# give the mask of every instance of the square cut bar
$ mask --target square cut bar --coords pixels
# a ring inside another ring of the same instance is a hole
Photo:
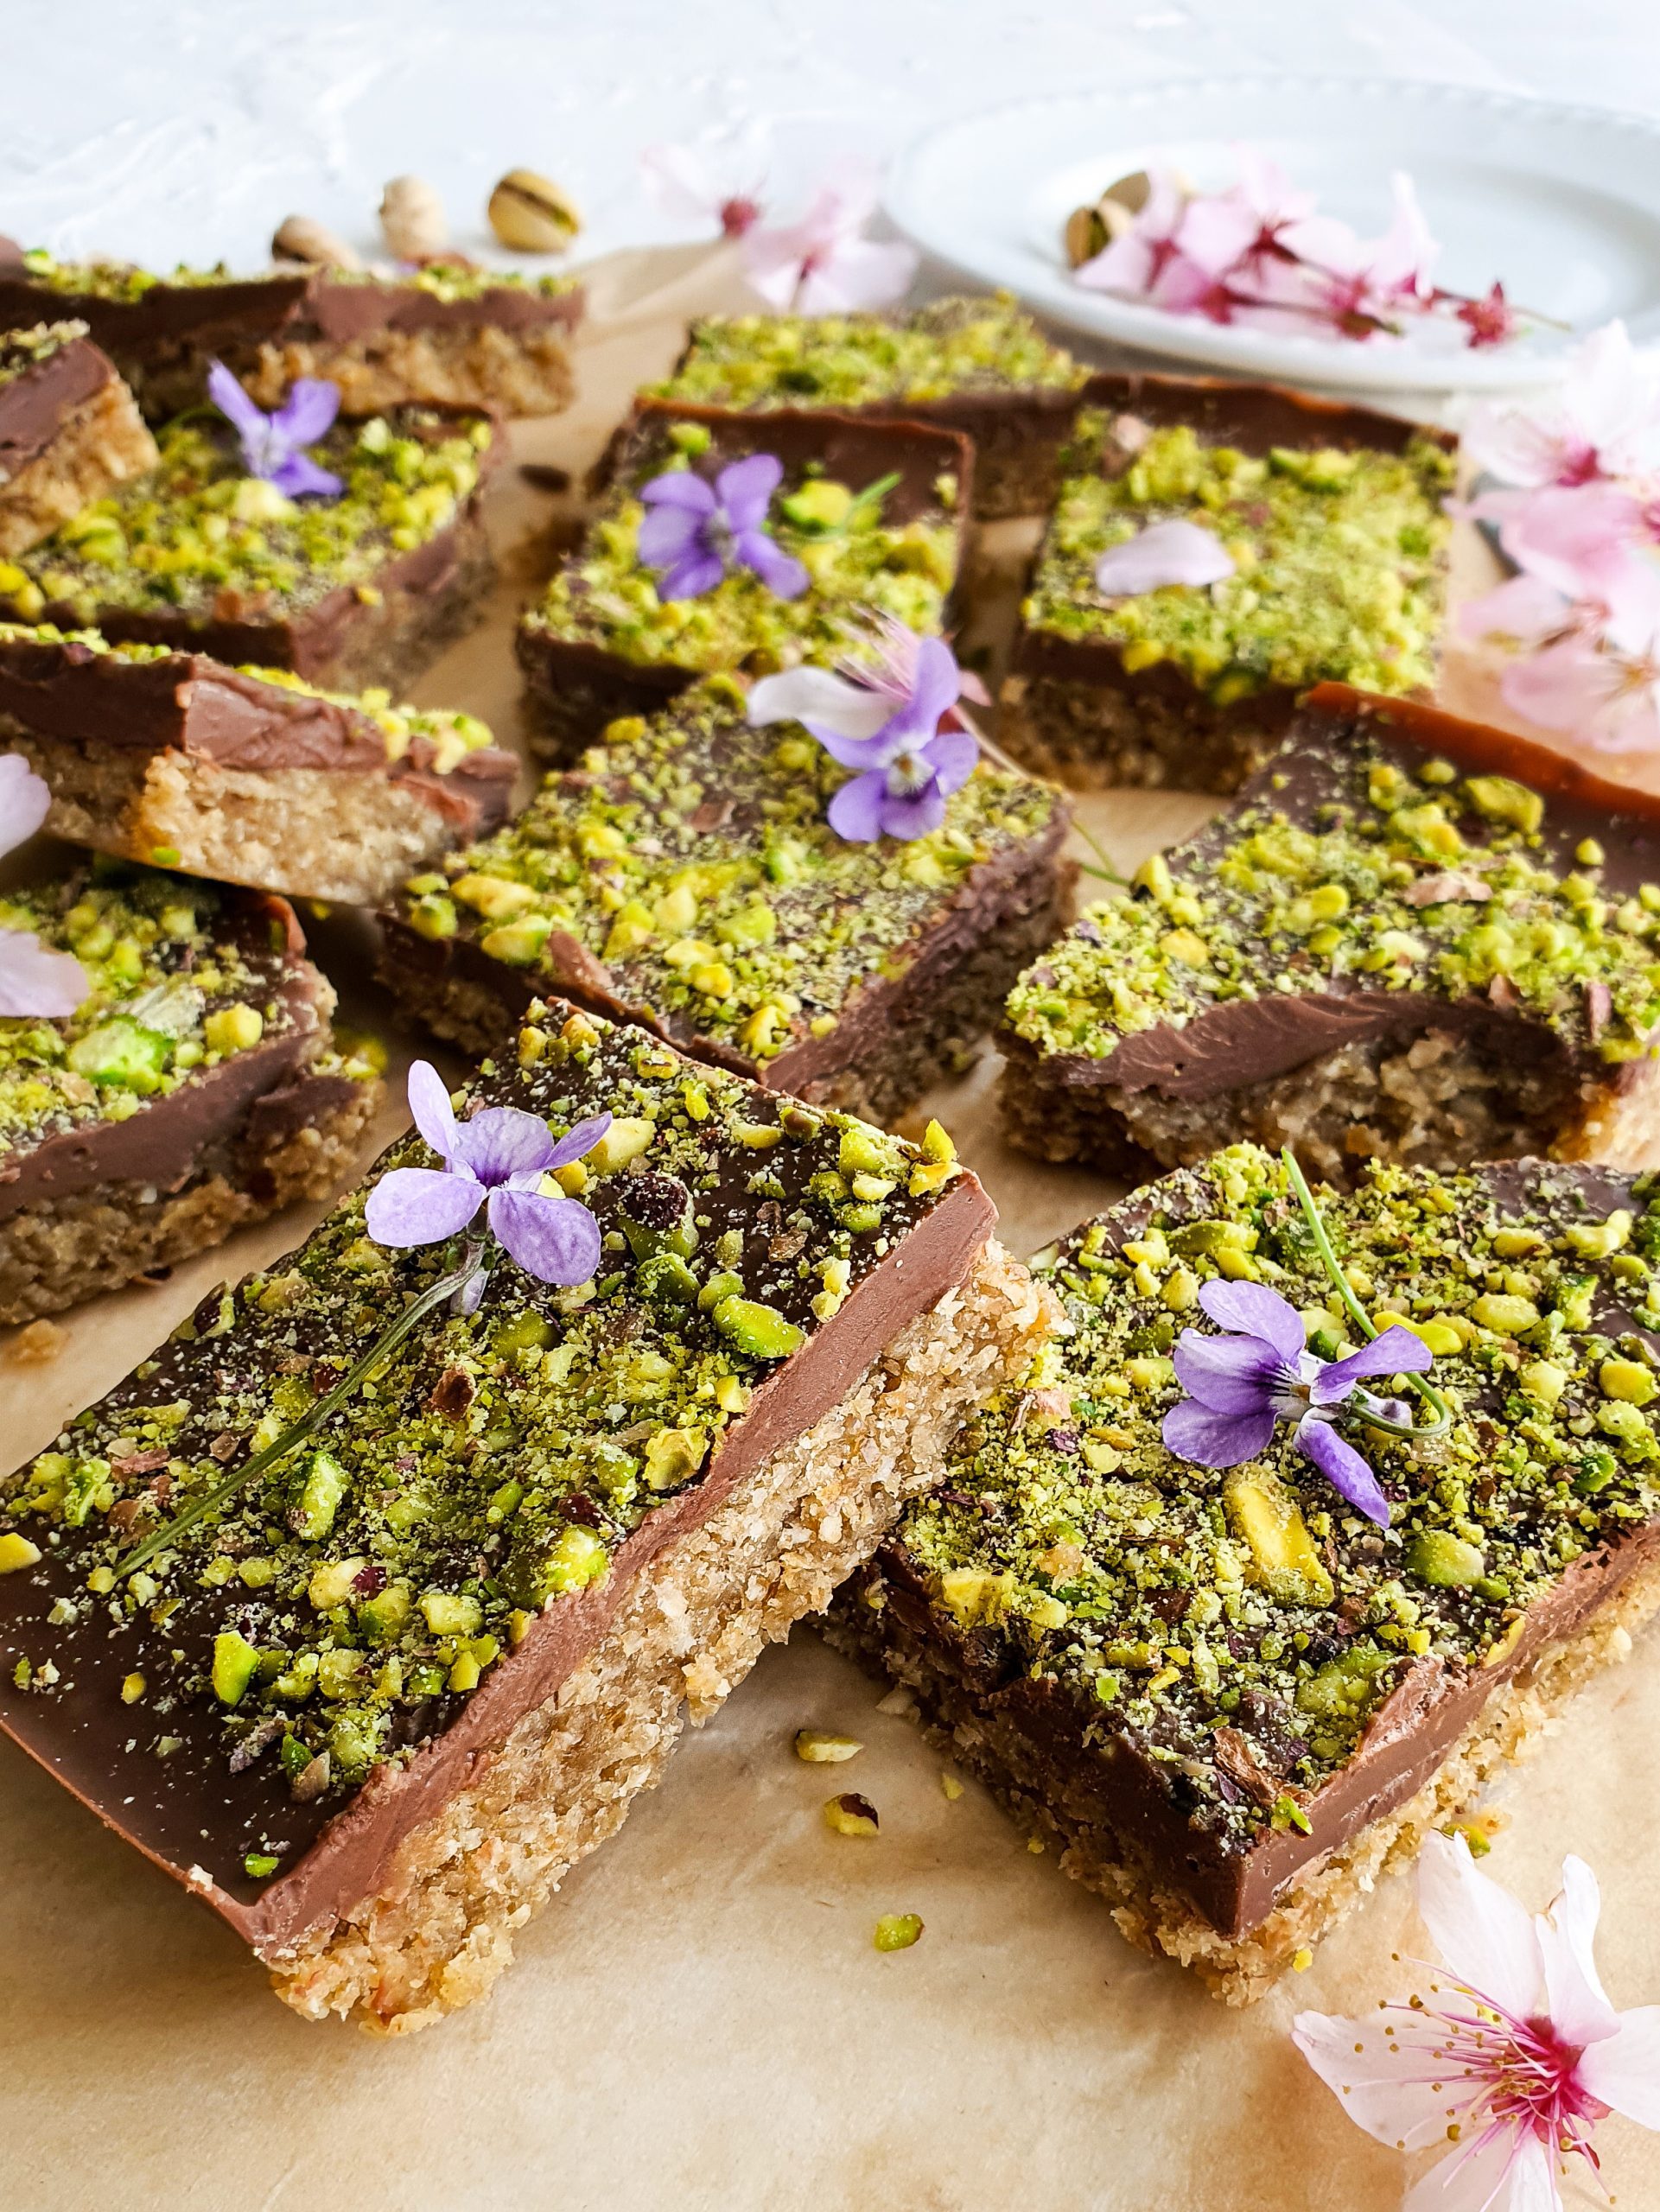
[[[1062,794],[983,762],[950,802],[941,830],[913,842],[845,842],[827,824],[826,804],[847,775],[798,724],[751,727],[739,684],[717,677],[690,690],[633,734],[589,749],[580,769],[552,776],[516,823],[411,884],[385,924],[382,970],[403,1003],[468,1051],[488,1051],[510,1033],[531,996],[555,988],[598,1012],[640,1022],[687,1051],[783,1090],[891,1122],[934,1082],[961,1068],[999,1018],[1003,996],[1021,966],[1066,925],[1076,868],[1060,855],[1070,817]]]
[[[512,1956],[512,1935],[658,1777],[686,1718],[707,1718],[760,1655],[868,1555],[968,1411],[1024,1367],[1051,1325],[1052,1304],[989,1238],[995,1210],[972,1176],[847,1117],[822,1115],[683,1058],[644,1031],[599,1023],[558,1004],[537,1008],[512,1070],[488,1067],[461,1109],[511,1106],[565,1127],[601,1109],[617,1116],[602,1143],[563,1179],[595,1211],[606,1240],[599,1281],[557,1293],[499,1256],[477,1313],[428,1319],[298,1454],[129,1579],[111,1580],[133,1542],[270,1437],[369,1346],[399,1306],[450,1265],[439,1249],[390,1254],[367,1242],[359,1190],[286,1261],[214,1299],[0,1496],[0,1725],[117,1830],[202,1897],[252,1945],[296,2009],[407,2031],[481,1995]],[[849,1174],[880,1172],[885,1195],[869,1227],[847,1197]],[[378,1165],[432,1164],[411,1136]]]
[[[115,486],[154,467],[157,457],[155,444],[128,391],[107,359],[87,339],[83,324],[59,322],[0,335],[0,559],[9,558],[35,544]]]
[[[296,1199],[328,1197],[348,1173],[380,1088],[367,1061],[342,1054],[330,1032],[334,992],[309,960],[294,913],[283,899],[102,862],[66,878],[0,894],[0,930],[28,931],[79,960],[90,985],[84,1004],[68,1019],[0,1018],[0,1325],[55,1311],[188,1257]]]
[[[117,262],[66,263],[0,239],[0,327],[75,316],[85,322],[132,386],[148,418],[159,422],[203,401],[208,363],[219,358],[239,376],[262,406],[277,406],[296,378],[312,375],[338,384],[347,415],[374,415],[404,405],[455,405],[516,416],[555,413],[569,404],[574,385],[568,345],[584,308],[581,287],[564,276],[532,277],[438,261],[390,277],[367,271],[281,267],[253,277],[236,277],[222,268],[157,275]]]
[[[385,696],[325,694],[285,671],[231,668],[203,654],[174,653],[161,646],[109,645],[97,634],[0,625],[0,746],[22,753],[53,791],[48,830],[106,854],[295,896],[367,905],[389,898],[413,869],[431,866],[448,849],[496,830],[509,809],[518,765],[476,718],[457,712],[391,707]]]
[[[958,1437],[938,1490],[911,1508],[868,1573],[837,1600],[834,1635],[914,1690],[925,1718],[1033,1833],[1059,1840],[1065,1870],[1103,1896],[1129,1941],[1188,1965],[1227,2002],[1250,2003],[1504,1765],[1534,1749],[1573,1690],[1631,1649],[1632,1634],[1660,1603],[1660,1457],[1655,1414],[1660,1215],[1644,1182],[1585,1167],[1520,1160],[1453,1176],[1381,1167],[1349,1198],[1326,1198],[1324,1217],[1379,1321],[1403,1317],[1436,1351],[1432,1379],[1457,1407],[1449,1435],[1433,1446],[1351,1431],[1391,1502],[1387,1532],[1352,1510],[1280,1427],[1260,1455],[1224,1473],[1175,1458],[1161,1442],[1161,1418],[1180,1395],[1167,1352],[1204,1280],[1257,1275],[1299,1307],[1315,1356],[1330,1360],[1357,1334],[1319,1263],[1278,1160],[1243,1146],[1138,1191],[1036,1263],[1039,1279],[1059,1292],[1075,1331]]]
[[[289,670],[309,681],[350,691],[383,685],[396,694],[474,623],[495,573],[479,510],[480,486],[501,452],[498,428],[485,416],[405,408],[359,423],[339,423],[308,452],[344,482],[339,498],[290,500],[273,486],[245,473],[237,437],[217,415],[185,416],[161,429],[157,468],[85,511],[47,541],[0,569],[0,620],[99,630],[109,642],[156,645],[226,662]]]
[[[803,316],[761,315],[703,319],[692,324],[685,350],[669,379],[646,391],[667,400],[750,411],[815,409],[905,418],[970,435],[975,446],[974,511],[983,519],[1046,512],[1056,494],[1062,448],[1069,436],[1087,370],[1045,336],[1009,295],[942,299],[898,319],[875,314]]]
[[[1445,612],[1447,521],[1441,505],[1453,483],[1455,441],[1441,430],[1275,388],[1135,375],[1092,378],[1063,483],[1035,563],[1002,694],[998,734],[1009,750],[1035,768],[1078,789],[1134,784],[1224,793],[1235,791],[1282,740],[1301,691],[1326,679],[1392,695],[1425,696],[1432,688]],[[1100,556],[1143,527],[1173,518],[1193,521],[1219,538],[1236,563],[1236,575],[1210,588],[1176,586],[1109,601],[1095,582]]]
[[[746,416],[639,402],[601,465],[603,493],[582,542],[520,623],[518,638],[532,749],[553,766],[566,766],[614,720],[652,714],[701,676],[727,671],[761,675],[800,662],[833,662],[855,645],[855,629],[874,613],[894,617],[922,634],[944,627],[963,559],[972,454],[966,439],[919,427],[824,413]],[[779,598],[742,566],[701,596],[659,601],[655,573],[637,559],[640,486],[671,469],[690,468],[710,481],[727,466],[756,451],[777,456],[785,471],[765,522],[777,545],[808,567],[810,585],[795,599]]]
[[[1456,1167],[1475,1160],[1535,1153],[1637,1169],[1660,1163],[1660,1101],[1652,1041],[1660,1017],[1660,801],[1603,783],[1555,753],[1430,709],[1330,685],[1312,693],[1283,747],[1218,821],[1140,869],[1132,894],[1093,906],[1021,979],[1008,1001],[1002,1101],[1009,1141],[1043,1159],[1082,1159],[1115,1173],[1188,1164],[1233,1140],[1294,1144],[1310,1170],[1343,1182],[1371,1159]]]

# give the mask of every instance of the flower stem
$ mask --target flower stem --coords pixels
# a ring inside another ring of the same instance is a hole
[[[1345,1310],[1369,1342],[1380,1334],[1352,1289],[1339,1263],[1309,1185],[1289,1146],[1282,1147],[1282,1156],[1288,1179],[1311,1233],[1318,1255]],[[1402,1425],[1368,1412],[1364,1416],[1367,1425],[1390,1433],[1424,1442],[1444,1434],[1451,1426],[1451,1413],[1442,1395],[1419,1376],[1409,1372],[1406,1378],[1437,1418],[1428,1428]]]
[[[143,1541],[118,1570],[121,1578],[130,1574],[174,1542],[181,1533],[199,1522],[293,1451],[356,1391],[386,1355],[396,1349],[429,1313],[467,1285],[482,1264],[482,1247],[470,1244],[460,1266],[441,1277],[411,1301],[376,1340],[369,1350],[310,1409],[226,1480],[191,1503]]]

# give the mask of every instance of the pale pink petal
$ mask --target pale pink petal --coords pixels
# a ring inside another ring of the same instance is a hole
[[[1542,1993],[1542,1961],[1532,1917],[1514,1897],[1477,1869],[1463,1835],[1449,1838],[1436,1833],[1427,1838],[1418,1872],[1419,1911],[1442,1959],[1460,1981],[1519,2018],[1536,2012]]]
[[[1563,386],[1563,408],[1606,474],[1615,476],[1639,467],[1653,454],[1654,434],[1660,423],[1655,382],[1641,374],[1624,322],[1617,319],[1590,334],[1579,349]]]
[[[709,166],[691,147],[659,143],[646,149],[639,159],[648,191],[657,205],[667,213],[690,219],[709,218],[716,214],[722,194]]]
[[[1562,2212],[1552,2155],[1532,2134],[1519,2137],[1509,2128],[1496,2126],[1466,2152],[1454,2154],[1435,2165],[1418,2181],[1403,2201],[1402,2212]]]
[[[1491,474],[1511,486],[1536,488],[1557,482],[1563,468],[1564,444],[1559,412],[1548,418],[1516,408],[1484,401],[1474,408],[1460,438],[1463,454],[1477,471]]]
[[[1112,547],[1100,557],[1096,571],[1097,588],[1106,596],[1130,596],[1174,584],[1203,588],[1234,574],[1234,560],[1217,537],[1203,526],[1180,518],[1153,524],[1123,543]]]
[[[1257,212],[1250,206],[1228,195],[1197,197],[1186,205],[1175,235],[1182,252],[1212,276],[1218,277],[1234,266],[1256,238],[1262,226]]]
[[[750,285],[775,308],[785,312],[791,306],[801,277],[803,263],[812,244],[798,226],[774,230],[752,230],[744,239],[745,266]]]
[[[1148,290],[1156,260],[1149,240],[1133,231],[1108,245],[1100,253],[1081,264],[1073,273],[1075,281],[1084,287],[1128,297],[1142,296]]]
[[[1630,564],[1633,549],[1644,537],[1644,507],[1631,494],[1612,485],[1599,483],[1570,487],[1556,486],[1507,499],[1502,513],[1493,514],[1498,502],[1491,498],[1474,503],[1476,512],[1498,520],[1500,541],[1505,553],[1526,573],[1541,578],[1573,598],[1606,598],[1611,583]]]
[[[1612,712],[1624,687],[1618,661],[1599,651],[1593,638],[1575,633],[1510,664],[1500,677],[1500,690],[1507,706],[1541,728],[1584,734]]]
[[[49,787],[20,753],[0,754],[0,855],[14,849],[41,828],[51,804]]]
[[[1406,2151],[1421,2150],[1446,2139],[1447,2094],[1436,2059],[1441,2034],[1394,2009],[1364,2020],[1306,2012],[1295,2017],[1292,2039],[1316,2074],[1338,2097],[1347,2116],[1379,2142]]]
[[[805,721],[811,718],[830,726],[849,739],[863,741],[874,737],[884,727],[894,709],[888,695],[855,683],[827,669],[805,666],[760,678],[749,690],[747,717],[753,725],[761,726],[785,720]]]
[[[1563,1862],[1561,1892],[1536,1926],[1545,1978],[1549,2013],[1558,2039],[1568,2044],[1587,2045],[1613,2035],[1619,2019],[1604,1991],[1595,1965],[1593,1947],[1600,1911],[1600,1892],[1594,1874],[1585,1862],[1572,1855]]]
[[[901,242],[848,238],[808,266],[796,303],[798,311],[806,315],[835,314],[890,306],[903,297],[914,280],[919,260],[914,250]]]
[[[1576,2069],[1577,2081],[1588,2093],[1615,2111],[1651,2130],[1660,2131],[1660,2006],[1647,2006],[1619,2014],[1617,2032],[1584,2050]]]
[[[1372,286],[1388,299],[1426,296],[1429,289],[1429,274],[1441,251],[1430,232],[1409,175],[1399,170],[1390,177],[1394,211],[1390,230],[1371,251],[1366,264]]]
[[[1458,626],[1463,635],[1474,638],[1501,637],[1529,648],[1560,633],[1569,625],[1572,610],[1568,599],[1542,579],[1522,574],[1510,579],[1490,592],[1465,604],[1459,612]]]
[[[1363,266],[1364,251],[1356,232],[1347,224],[1330,216],[1311,216],[1289,226],[1281,233],[1282,242],[1288,251],[1323,270],[1348,275]]]

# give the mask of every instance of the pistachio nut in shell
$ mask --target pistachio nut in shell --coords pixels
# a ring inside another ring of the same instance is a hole
[[[552,181],[531,169],[521,168],[510,170],[494,186],[487,209],[492,229],[502,244],[514,250],[529,252],[557,252],[565,249],[581,229],[580,213],[569,195]]]

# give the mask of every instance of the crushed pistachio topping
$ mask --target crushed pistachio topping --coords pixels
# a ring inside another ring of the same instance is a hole
[[[0,563],[0,598],[10,615],[31,622],[46,610],[77,626],[94,625],[101,615],[176,615],[187,621],[290,618],[345,587],[372,594],[375,577],[393,558],[423,546],[451,525],[479,481],[480,456],[494,435],[490,423],[410,406],[361,423],[339,424],[307,451],[345,481],[338,499],[293,501],[270,484],[245,474],[239,448],[230,428],[194,415],[181,417],[158,432],[159,467],[87,507],[53,537],[13,563]]]
[[[151,272],[130,264],[111,259],[77,262],[60,260],[46,249],[31,249],[23,255],[23,269],[29,281],[63,296],[82,296],[117,303],[135,303],[156,287],[197,288],[265,281],[292,283],[295,271],[271,270],[251,277],[236,277],[223,262],[204,269],[191,269],[181,264],[166,275]]]
[[[1131,894],[1103,900],[1019,981],[1008,1002],[1015,1033],[1042,1052],[1105,1058],[1126,1034],[1163,1024],[1180,1028],[1230,1001],[1343,989],[1396,990],[1525,1007],[1574,1048],[1615,1063],[1646,1055],[1660,1013],[1660,886],[1619,893],[1606,883],[1603,849],[1556,832],[1540,793],[1505,777],[1467,773],[1391,739],[1383,721],[1322,734],[1319,747],[1282,752],[1268,794],[1138,872]],[[1295,797],[1294,813],[1275,803],[1274,780]]]
[[[290,965],[280,925],[200,881],[100,861],[70,878],[0,895],[0,929],[34,931],[48,946],[75,956],[89,982],[88,995],[74,1014],[61,1020],[0,1018],[0,1149],[14,1153],[76,1128],[129,1117],[263,1039],[280,1039],[309,1014],[310,997],[296,1002],[283,987]]]
[[[657,396],[687,402],[750,409],[813,404],[855,408],[895,398],[923,403],[959,392],[1074,391],[1084,381],[1086,368],[1049,341],[1009,294],[979,298],[956,297],[934,302],[901,321],[867,313],[817,316],[757,315],[704,319],[693,324],[688,353],[671,379],[646,389]]]
[[[712,475],[724,464],[706,423],[688,423],[653,427],[618,473],[576,553],[557,573],[525,625],[532,632],[602,648],[627,660],[707,671],[737,669],[760,675],[806,661],[831,661],[849,651],[849,617],[874,609],[923,634],[939,631],[959,559],[963,511],[955,478],[938,478],[925,503],[903,520],[894,518],[904,489],[839,482],[813,460],[788,468],[767,515],[766,530],[779,548],[807,568],[810,586],[794,599],[779,598],[747,567],[737,566],[711,590],[692,598],[659,600],[656,573],[638,559],[638,535],[646,511],[636,493],[655,477],[695,465]]]
[[[86,325],[79,321],[41,323],[32,327],[0,334],[0,388],[38,367],[67,346],[86,336]]]
[[[1263,457],[1203,442],[1187,425],[1154,429],[1131,455],[1115,441],[1116,417],[1091,409],[1080,414],[1072,461],[1023,612],[1027,625],[1060,639],[1111,643],[1131,673],[1168,662],[1223,706],[1270,684],[1296,689],[1325,678],[1396,696],[1431,689],[1444,600],[1443,556],[1451,525],[1441,504],[1453,483],[1453,458],[1429,438],[1415,438],[1402,453],[1277,448]],[[1173,586],[1119,600],[1104,597],[1094,577],[1101,555],[1154,522],[1173,518],[1196,522],[1218,537],[1235,563],[1235,574],[1208,588]]]
[[[404,760],[418,740],[425,740],[420,766],[435,772],[446,774],[470,753],[492,746],[495,741],[487,725],[475,716],[456,710],[425,709],[392,704],[391,692],[377,686],[353,694],[328,690],[306,681],[293,671],[240,664],[234,671],[252,679],[355,711],[372,720],[385,738],[389,763]],[[111,644],[93,629],[65,631],[53,625],[25,625],[0,621],[0,645],[73,645],[137,666],[173,658],[173,647],[137,643]]]
[[[233,1886],[249,1852],[288,1860],[299,1807],[331,1799],[440,1732],[547,1611],[607,1579],[631,1534],[705,1475],[756,1388],[808,1341],[938,1200],[928,1158],[898,1138],[688,1062],[654,1039],[537,1002],[530,1009],[514,1074],[488,1064],[470,1102],[533,1110],[559,1133],[601,1108],[616,1116],[601,1143],[558,1179],[595,1212],[603,1233],[601,1270],[593,1283],[557,1291],[499,1259],[476,1313],[436,1310],[297,1450],[129,1575],[123,1557],[315,1403],[449,1262],[442,1249],[389,1252],[366,1236],[362,1189],[342,1203],[296,1255],[208,1299],[158,1354],[0,1488],[0,1599],[6,1673],[22,1688],[46,1696],[60,1680],[107,1697],[141,1764],[167,1756],[175,1788],[194,1773],[223,1799],[228,1764],[242,1827],[219,1842]],[[431,1164],[410,1135],[379,1166]]]
[[[1477,1666],[1501,1662],[1523,1634],[1525,1613],[1577,1559],[1660,1515],[1660,1440],[1636,1376],[1656,1394],[1660,1343],[1652,1269],[1660,1257],[1660,1185],[1612,1185],[1586,1172],[1528,1162],[1457,1175],[1378,1166],[1352,1198],[1321,1193],[1321,1211],[1351,1283],[1380,1327],[1398,1320],[1429,1342],[1453,1426],[1433,1446],[1366,1432],[1365,1452],[1391,1500],[1392,1526],[1380,1531],[1320,1478],[1282,1424],[1258,1459],[1219,1472],[1174,1458],[1161,1440],[1162,1417],[1181,1395],[1169,1354],[1208,1279],[1262,1281],[1301,1310],[1311,1352],[1329,1361],[1358,1349],[1278,1160],[1243,1145],[1145,1188],[1039,1262],[1074,1328],[957,1440],[941,1488],[909,1509],[898,1537],[951,1635],[975,1637],[982,1667],[1054,1680],[1072,1694],[1088,1743],[1124,1739],[1160,1768],[1193,1821],[1244,1843],[1266,1827],[1307,1826],[1304,1801],[1352,1754],[1368,1721],[1417,1660]]]
[[[464,262],[434,260],[387,276],[371,270],[329,268],[323,273],[329,286],[378,287],[392,292],[415,289],[446,303],[478,301],[501,291],[514,291],[553,299],[579,288],[582,279],[570,273],[532,274]]]
[[[950,800],[941,829],[912,842],[848,842],[825,820],[829,798],[848,775],[799,725],[750,726],[741,685],[719,676],[693,688],[658,716],[616,722],[577,771],[551,777],[517,822],[409,883],[399,906],[410,928],[436,940],[461,935],[505,963],[557,977],[563,950],[553,939],[575,938],[610,971],[618,996],[675,1033],[716,1039],[763,1063],[806,1039],[827,1035],[861,991],[896,979],[976,868],[1053,830],[1059,801],[1052,789],[982,763]]]

